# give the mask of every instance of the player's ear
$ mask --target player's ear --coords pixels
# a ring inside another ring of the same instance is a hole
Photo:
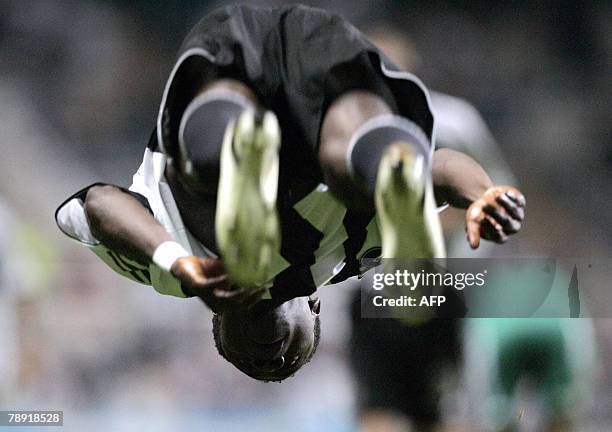
[[[308,303],[311,311],[313,315],[318,316],[320,313],[320,299],[317,297],[310,297]]]

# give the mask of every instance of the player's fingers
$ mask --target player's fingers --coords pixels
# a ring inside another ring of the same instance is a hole
[[[480,228],[480,232],[481,238],[486,240],[493,241],[498,236],[498,232],[494,226],[487,220],[485,220],[481,223]]]
[[[215,290],[207,301],[210,307],[217,312],[240,309],[247,309],[251,307],[260,300],[263,291],[261,290],[251,291],[253,290],[237,289],[233,289],[232,293],[219,291]]]
[[[499,232],[495,226],[487,219],[485,218],[481,224],[480,229],[481,238],[490,241],[496,241],[499,236]]]
[[[503,228],[493,217],[487,214],[482,224],[482,230],[481,234],[489,240],[493,241],[497,243],[503,243],[508,240],[508,235],[504,233]]]
[[[487,221],[484,221],[481,226],[481,238],[490,241],[497,242],[501,241],[500,235],[501,237],[501,232],[497,230]]]
[[[513,234],[519,231],[521,227],[521,223],[518,221],[512,218],[504,208],[498,204],[492,204],[485,206],[484,211],[490,216],[502,227],[504,234]]]
[[[525,207],[526,203],[526,200],[523,194],[515,188],[511,186],[507,187],[507,191],[505,193],[508,197],[518,205],[521,207]]]
[[[243,297],[246,295],[241,291],[237,290],[232,290],[224,288],[214,288],[212,291],[213,295],[217,298],[230,299],[238,301]]]
[[[236,298],[228,298],[223,295],[217,290],[211,290],[213,291],[208,291],[204,294],[200,296],[213,311],[217,313],[237,308],[240,303]]]
[[[513,218],[520,222],[524,219],[524,208],[516,203],[516,202],[509,197],[507,193],[505,193],[498,196],[496,200]]]
[[[216,277],[221,276],[226,274],[225,268],[222,261],[218,259],[216,259],[205,257],[199,257],[199,261],[202,271],[206,277]]]
[[[480,224],[473,220],[467,221],[467,239],[472,249],[477,249],[480,244]]]
[[[215,286],[212,291],[214,295],[220,298],[232,299],[238,301],[243,298],[247,297],[250,293],[245,289],[237,286],[233,286],[228,283],[223,285]]]
[[[201,275],[195,275],[191,282],[191,288],[198,292],[211,292],[222,289],[225,290],[229,290],[230,288],[229,278],[225,275],[219,276],[217,277],[207,278]]]
[[[211,287],[229,283],[227,276],[220,261],[192,256],[180,258],[173,264],[170,272],[188,286],[195,290],[210,289]]]
[[[466,223],[467,239],[472,249],[477,249],[480,244],[480,224],[484,218],[485,214],[482,209],[482,205],[473,204],[468,210],[466,214]]]
[[[231,285],[233,286],[225,286],[219,287],[212,292],[218,298],[230,300],[238,305],[248,307],[258,301],[266,290],[262,288],[248,289]]]

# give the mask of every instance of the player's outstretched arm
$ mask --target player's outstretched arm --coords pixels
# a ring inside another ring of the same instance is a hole
[[[127,257],[146,264],[152,263],[154,254],[162,244],[173,241],[172,237],[138,200],[118,188],[106,185],[93,187],[88,191],[85,201],[85,212],[93,235],[105,246]],[[231,286],[221,260],[191,256],[185,253],[167,265],[169,271],[180,280],[183,290],[188,294],[200,297],[213,311],[218,312],[229,309],[248,306],[256,301],[262,292],[245,291]]]
[[[466,227],[469,244],[475,249],[480,245],[480,237],[500,243],[505,242],[509,236],[519,231],[524,217],[525,198],[522,193],[512,186],[499,186],[494,184],[481,166],[471,158],[459,152],[449,149],[439,149],[434,154],[432,170],[433,181],[437,200],[447,202],[454,207],[466,209]]]

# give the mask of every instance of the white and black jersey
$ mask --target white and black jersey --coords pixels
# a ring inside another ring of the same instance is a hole
[[[201,86],[217,78],[229,77],[246,83],[266,108],[277,113],[282,133],[279,170],[278,209],[283,243],[268,282],[272,297],[287,298],[311,294],[317,287],[360,274],[360,262],[365,257],[376,257],[380,252],[380,239],[375,215],[362,215],[348,209],[334,198],[324,183],[318,161],[319,133],[326,109],[334,99],[346,91],[361,89],[374,92],[386,101],[393,110],[421,129],[434,150],[434,124],[427,90],[415,76],[398,70],[353,26],[338,15],[314,8],[293,5],[276,8],[260,8],[243,5],[233,5],[216,10],[202,19],[185,39],[164,91],[156,128],[129,191],[143,203],[174,238],[194,255],[214,256],[213,252],[193,237],[185,227],[171,190],[164,176],[166,161],[176,155],[178,128],[184,110]],[[56,211],[57,223],[64,233],[88,246],[110,266],[121,274],[134,280],[153,285],[158,292],[184,297],[177,280],[152,264],[147,266],[131,261],[104,247],[91,234],[83,211],[84,189],[69,199]]]
[[[281,254],[277,256],[268,283],[272,296],[309,295],[319,286],[340,281],[363,272],[366,268],[359,268],[360,259],[364,257],[374,258],[380,254],[380,238],[375,218],[359,215],[346,209],[340,202],[333,197],[325,184],[320,184],[294,205],[289,216],[286,211],[280,216],[283,238]],[[87,246],[110,267],[121,275],[140,283],[151,285],[160,293],[186,298],[178,280],[152,263],[147,265],[132,260],[104,246],[92,234],[84,210],[86,192],[97,183],[79,191],[63,203],[56,212],[56,222],[60,229],[71,238]],[[171,190],[164,176],[166,156],[161,152],[147,147],[141,166],[133,177],[132,185],[124,191],[139,200],[177,241],[191,254],[199,256],[216,257],[215,253],[200,242],[186,229]]]

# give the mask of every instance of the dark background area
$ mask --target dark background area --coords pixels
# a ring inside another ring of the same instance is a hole
[[[328,288],[329,307],[338,312],[323,322],[324,337],[318,358],[290,383],[271,387],[243,378],[216,356],[209,333],[209,314],[200,304],[159,297],[151,290],[121,280],[55,230],[52,214],[64,198],[95,180],[129,186],[154,125],[164,85],[183,37],[204,12],[227,2],[217,1],[114,1],[8,0],[0,3],[0,169],[1,227],[8,244],[20,244],[3,252],[4,282],[0,283],[0,315],[4,323],[4,348],[0,348],[0,404],[75,410],[73,417],[85,421],[130,407],[140,412],[152,409],[161,423],[187,410],[194,418],[181,414],[183,422],[239,428],[249,421],[253,431],[270,420],[278,429],[299,419],[305,430],[349,430],[355,390],[345,364],[345,288]],[[340,12],[362,30],[383,26],[402,32],[416,48],[414,71],[427,86],[468,100],[482,112],[528,200],[528,216],[523,232],[497,253],[527,256],[611,257],[612,243],[612,121],[612,6],[611,2],[532,1],[337,1],[305,3]],[[603,319],[597,324],[603,357],[601,382],[612,382],[612,324]],[[302,404],[313,404],[317,419],[299,410]],[[141,418],[129,413],[113,414],[112,418]],[[254,411],[263,407],[270,409],[268,418]],[[250,2],[273,5],[280,2]]]

